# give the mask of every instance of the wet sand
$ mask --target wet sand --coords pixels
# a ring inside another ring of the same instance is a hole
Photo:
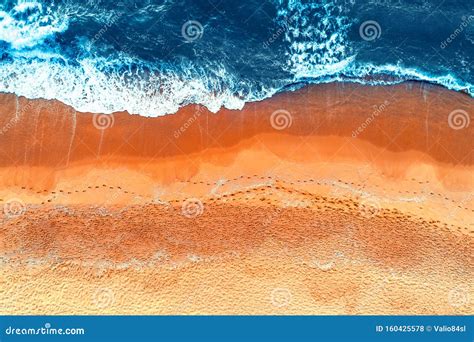
[[[474,180],[473,127],[470,123],[474,102],[469,96],[418,82],[386,87],[371,87],[349,84],[333,84],[308,87],[245,106],[242,111],[222,110],[214,115],[201,106],[189,106],[175,114],[151,119],[126,113],[102,114],[80,113],[56,101],[30,100],[5,94],[0,96],[0,224],[0,301],[2,314],[86,314],[90,313],[143,314],[473,314]]]

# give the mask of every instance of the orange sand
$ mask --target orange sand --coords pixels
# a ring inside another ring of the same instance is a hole
[[[189,106],[176,114],[152,119],[118,112],[110,116],[77,112],[55,101],[33,101],[8,95],[0,96],[0,204],[4,210],[0,214],[0,314],[364,314],[473,314],[474,181],[473,124],[454,130],[449,124],[449,114],[456,110],[473,113],[474,101],[469,96],[420,83],[410,83],[397,86],[380,87],[340,84],[314,86],[246,106],[242,111],[222,110],[215,115],[198,106]]]

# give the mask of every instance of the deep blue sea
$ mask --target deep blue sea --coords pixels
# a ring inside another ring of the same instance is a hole
[[[214,112],[223,106],[233,109],[241,108],[246,102],[262,100],[282,91],[290,91],[307,84],[339,81],[372,84],[388,84],[409,80],[423,80],[474,95],[474,0],[351,0],[317,1],[281,0],[47,0],[38,1],[0,0],[0,91],[13,93],[31,98],[57,99],[81,111],[110,112],[125,110],[142,115],[155,116],[176,112],[180,107],[193,103],[203,104]]]

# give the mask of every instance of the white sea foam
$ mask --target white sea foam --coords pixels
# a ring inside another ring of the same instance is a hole
[[[59,49],[44,44],[47,40],[68,29],[70,16],[74,17],[86,15],[81,5],[54,7],[54,2],[47,6],[38,1],[18,0],[12,4],[0,4],[0,40],[8,44],[8,56],[0,63],[0,91],[13,93],[30,98],[56,99],[75,108],[79,111],[108,113],[123,111],[149,116],[157,116],[175,112],[180,108],[188,104],[202,104],[215,113],[224,106],[230,109],[241,109],[246,101],[265,96],[261,93],[254,98],[249,93],[252,86],[248,84],[247,91],[233,86],[238,83],[219,64],[204,70],[184,61],[179,68],[159,68],[155,66],[146,65],[123,54],[98,59],[85,40],[82,53],[88,56],[70,60],[62,55]],[[95,14],[94,20],[107,21],[113,11]]]
[[[435,75],[417,70],[412,68],[407,68],[397,65],[388,64],[384,65],[380,65],[362,64],[354,63],[344,69],[342,73],[336,74],[327,74],[329,75],[313,78],[313,75],[302,75],[301,78],[297,78],[296,81],[303,81],[308,83],[317,84],[337,82],[349,82],[375,86],[380,85],[392,85],[401,83],[407,81],[420,81],[439,85],[451,90],[467,92],[470,96],[474,96],[474,85],[462,83],[453,76],[449,74],[443,75]]]
[[[51,37],[56,33],[65,31],[68,26],[68,18],[60,13],[53,11],[49,8],[43,6],[40,2],[32,1],[19,1],[11,10],[7,11],[0,7],[0,40],[9,43],[13,49],[17,49],[30,48],[42,43],[46,39]]]
[[[0,69],[0,91],[13,93],[30,98],[57,99],[73,107],[79,111],[108,113],[125,110],[130,113],[148,116],[158,116],[175,112],[180,108],[188,104],[201,104],[207,107],[211,112],[216,112],[223,106],[230,109],[241,109],[246,101],[257,99],[233,92],[229,88],[225,88],[223,81],[232,83],[232,76],[226,74],[224,70],[219,70],[210,77],[202,71],[187,69],[189,73],[167,73],[147,70],[125,71],[118,72],[113,69],[110,61],[87,59],[81,60],[75,65],[66,64],[53,60],[30,59],[17,58],[7,64],[5,62]]]
[[[352,3],[348,1],[343,2],[344,6],[334,1],[329,0],[316,3],[309,3],[296,0],[275,0],[279,8],[277,20],[285,29],[285,39],[288,45],[286,54],[288,70],[294,75],[294,82],[324,83],[350,80],[357,83],[377,85],[385,85],[397,83],[407,80],[415,80],[428,82],[441,85],[449,89],[460,91],[467,91],[470,95],[474,95],[473,85],[462,83],[451,74],[434,74],[397,64],[374,65],[369,63],[357,63],[356,53],[352,51],[347,36],[351,23],[345,14]],[[373,80],[368,79],[367,76],[374,76]]]
[[[297,79],[307,77],[324,77],[336,74],[342,71],[352,62],[353,58],[347,44],[347,31],[350,26],[348,18],[344,16],[344,8],[332,1],[324,1],[316,3],[304,3],[300,1],[288,0],[277,0],[279,8],[277,22],[286,25],[285,38],[288,47],[286,52],[288,69]],[[291,22],[286,18],[294,18]]]
[[[392,64],[378,65],[354,63],[354,64],[344,70],[344,76],[351,77],[356,81],[367,84],[391,84],[401,82],[407,80],[412,80],[423,81],[444,86],[449,89],[459,91],[467,91],[472,97],[474,94],[474,90],[473,85],[461,83],[457,78],[450,74],[438,75],[432,74],[428,72],[406,67],[400,64]],[[387,81],[381,79],[372,81],[367,80],[366,76],[382,76],[385,75],[394,78],[394,79]]]

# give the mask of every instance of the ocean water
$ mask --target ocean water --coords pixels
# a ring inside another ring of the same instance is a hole
[[[157,116],[175,112],[186,104],[202,104],[215,113],[220,108],[240,109],[246,102],[262,100],[282,91],[291,91],[308,84],[342,81],[378,85],[413,80],[426,81],[474,95],[474,1],[458,0],[344,0],[322,1],[282,0],[170,0],[0,0],[0,91],[13,93],[31,98],[58,99],[80,111],[101,112],[127,111],[134,114]]]

